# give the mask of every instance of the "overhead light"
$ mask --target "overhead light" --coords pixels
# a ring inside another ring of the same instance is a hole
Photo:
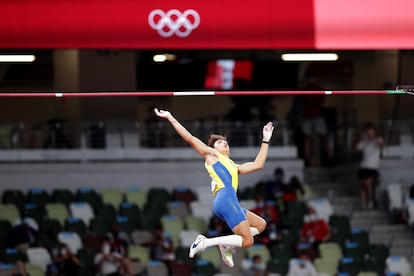
[[[284,61],[337,61],[339,56],[335,53],[289,53],[287,54],[282,54],[280,58]]]
[[[157,54],[153,56],[153,61],[156,62],[162,62],[174,60],[176,59],[176,55],[172,54]]]
[[[0,62],[34,62],[36,58],[36,56],[34,55],[0,55]]]

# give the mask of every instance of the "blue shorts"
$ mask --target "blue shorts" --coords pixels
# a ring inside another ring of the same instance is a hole
[[[247,219],[246,210],[241,207],[237,198],[236,191],[232,188],[224,188],[218,191],[216,194],[213,205],[213,211],[215,215],[226,222],[228,226],[232,229],[236,226],[241,222]]]

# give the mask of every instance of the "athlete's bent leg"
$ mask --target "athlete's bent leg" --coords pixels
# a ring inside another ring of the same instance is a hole
[[[247,218],[249,222],[251,231],[251,234],[254,236],[258,234],[263,232],[266,228],[267,222],[261,217],[252,212],[247,210],[246,212]],[[255,230],[256,228],[256,232]]]

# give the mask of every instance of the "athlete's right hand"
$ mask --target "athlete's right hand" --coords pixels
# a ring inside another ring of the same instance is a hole
[[[168,111],[162,110],[158,110],[158,108],[154,108],[154,111],[156,115],[163,118],[167,118],[171,116],[171,113]]]

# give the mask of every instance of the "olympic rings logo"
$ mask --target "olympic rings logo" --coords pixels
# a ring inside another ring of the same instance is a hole
[[[148,16],[148,23],[152,29],[156,30],[162,37],[170,37],[175,34],[179,37],[186,37],[195,29],[199,26],[200,22],[200,16],[195,10],[191,9],[186,10],[182,13],[176,9],[172,9],[165,13],[162,9],[154,9]]]

